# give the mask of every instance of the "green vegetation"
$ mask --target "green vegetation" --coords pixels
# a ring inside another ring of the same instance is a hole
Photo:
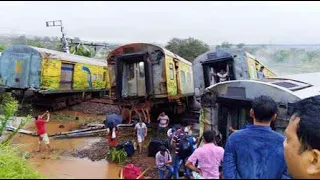
[[[22,119],[18,126],[16,130],[7,137],[4,136],[4,131],[6,131],[6,127],[9,122],[12,121],[16,114],[18,109],[18,102],[12,97],[10,93],[4,93],[1,97],[2,102],[0,108],[2,116],[0,118],[0,137],[2,137],[2,141],[0,144],[0,178],[5,178],[16,179],[25,178],[29,179],[36,178],[38,179],[42,177],[36,172],[29,167],[24,157],[21,156],[18,150],[8,143],[10,142],[17,133],[27,122],[31,120],[31,115],[26,118]]]
[[[27,163],[27,162],[24,157],[21,157],[21,156],[18,150],[17,150],[11,146],[5,145],[0,145],[0,178],[5,179],[39,179],[43,178],[40,174],[32,169]]]
[[[63,48],[60,37],[47,37],[49,36],[41,37],[36,36],[34,37],[27,37],[23,35],[19,36],[13,36],[9,37],[0,35],[0,52],[4,51],[3,50],[3,49],[8,48],[14,45],[28,45],[36,47],[45,48],[59,51],[63,51]],[[75,51],[75,47],[78,45],[70,44],[70,52],[82,56],[91,57],[95,56],[93,57],[100,59],[105,59],[105,58],[110,51],[111,50],[120,45],[118,44],[108,44],[107,47],[102,48],[95,53],[93,48],[89,46],[84,46],[80,45],[76,52]],[[77,41],[75,42],[80,42],[80,38],[73,38]]]
[[[73,45],[72,47],[71,45],[70,52],[71,53],[73,53],[77,55],[88,57],[92,57],[94,53],[94,49],[91,47],[86,47],[83,45]]]
[[[0,52],[3,52],[5,48],[5,46],[4,45],[0,45]]]
[[[111,148],[110,153],[108,157],[108,159],[119,164],[124,164],[127,160],[127,154],[124,149],[117,150],[116,148]]]
[[[219,47],[224,48],[230,48],[232,45],[233,47],[233,45],[226,41],[224,41],[224,43],[223,41],[221,45],[217,45],[216,48],[221,48]],[[241,45],[243,44],[242,42]],[[243,47],[243,46],[242,45],[242,47]]]
[[[18,109],[18,101],[11,96],[11,93],[3,93],[1,99],[2,97],[2,103],[0,106],[1,113],[2,115],[0,117],[0,135],[1,137],[6,129],[6,127],[10,121],[13,121]],[[31,116],[27,116],[27,117],[21,120],[16,130],[12,133],[4,140],[3,139],[2,144],[6,144],[10,142],[17,133],[26,123],[32,119]]]
[[[197,57],[202,54],[209,50],[209,45],[197,39],[192,38],[184,39],[174,38],[170,40],[165,47],[166,48],[176,54],[182,57],[191,62]]]
[[[299,47],[295,48],[285,47],[270,47],[262,45],[263,46],[249,47],[245,47],[243,48],[252,54],[263,63],[279,75],[286,74],[308,73],[315,72],[319,72],[320,68],[320,48],[310,47]]]

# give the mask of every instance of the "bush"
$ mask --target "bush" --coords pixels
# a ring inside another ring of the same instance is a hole
[[[30,168],[26,161],[23,157],[19,156],[19,152],[14,148],[10,146],[4,145],[0,145],[0,178],[5,179],[39,179],[43,178],[39,173]]]
[[[112,162],[116,162],[120,164],[124,164],[127,160],[127,154],[124,149],[117,150],[116,148],[112,148],[110,152],[109,158]]]
[[[6,127],[9,122],[13,120],[15,115],[16,115],[18,108],[18,101],[14,99],[11,95],[11,93],[4,93],[2,96],[2,103],[0,107],[1,112],[2,116],[0,116],[0,136],[2,136],[4,131],[6,130]],[[22,119],[17,128],[7,139],[2,142],[2,144],[6,144],[9,143],[18,132],[26,123],[32,119],[32,118],[29,114],[26,118]]]

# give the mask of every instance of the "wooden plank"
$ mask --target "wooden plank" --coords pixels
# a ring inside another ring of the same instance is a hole
[[[86,125],[88,127],[105,127],[105,125],[103,124],[91,123]]]
[[[56,133],[55,135],[59,135],[70,134],[76,133],[89,131],[94,130],[102,129],[104,127],[92,127],[84,129],[79,129],[71,131],[65,132]]]
[[[37,133],[35,132],[22,129],[21,128],[18,132],[18,133],[30,135],[35,136],[37,136]],[[6,126],[6,130],[9,131],[13,132],[16,131],[17,128],[16,128],[12,126]]]
[[[68,138],[81,137],[85,137],[96,136],[100,135],[100,133],[108,132],[107,131],[107,129],[102,129],[100,130],[91,131],[85,132],[81,132],[69,134],[65,134],[57,135],[53,138]]]
[[[135,124],[131,123],[132,124],[120,124],[116,126],[118,127],[134,127]]]

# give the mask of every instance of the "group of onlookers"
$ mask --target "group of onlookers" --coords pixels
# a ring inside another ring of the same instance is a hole
[[[285,136],[272,130],[270,126],[272,121],[276,120],[277,116],[278,107],[275,101],[269,96],[261,96],[254,99],[250,113],[253,120],[253,124],[247,125],[241,129],[233,132],[227,140],[224,149],[215,144],[215,131],[205,131],[202,136],[203,138],[203,143],[200,147],[191,149],[191,154],[183,154],[181,149],[185,150],[185,142],[188,132],[184,131],[182,127],[178,127],[172,135],[171,144],[174,148],[174,158],[171,157],[171,153],[165,146],[161,146],[160,150],[156,155],[156,163],[161,179],[174,177],[179,180],[179,170],[181,166],[184,166],[185,177],[199,179],[203,178],[214,179],[222,178],[231,179],[247,178],[254,179],[262,179],[266,178],[270,179],[279,178],[283,179],[298,178],[320,178],[320,96],[316,96],[301,100],[295,103],[294,108],[289,112],[290,118],[289,124],[285,131]],[[219,170],[222,165],[222,174]],[[165,174],[166,170],[169,173]],[[193,145],[191,141],[188,142]]]
[[[273,99],[267,96],[260,96],[253,100],[250,116],[253,118],[253,124],[245,126],[240,130],[234,131],[227,140],[224,149],[216,145],[215,138],[216,136],[215,131],[205,131],[202,136],[203,138],[203,143],[200,147],[196,148],[197,139],[191,136],[191,130],[190,126],[184,127],[180,125],[168,130],[167,134],[174,152],[174,158],[172,158],[170,150],[163,145],[160,150],[156,155],[156,164],[159,171],[160,179],[174,177],[179,180],[179,170],[181,166],[184,166],[185,177],[218,179],[220,176],[219,168],[222,164],[222,178],[232,179],[239,178],[250,178],[254,179],[259,178],[320,178],[320,96],[316,96],[304,99],[296,102],[293,109],[289,112],[290,120],[285,132],[285,136],[272,130],[270,126],[271,122],[277,119],[277,104]],[[49,121],[51,113],[47,112],[42,115],[35,117],[35,122],[39,136],[39,152],[41,149],[41,141],[50,149],[48,136],[45,127],[45,123]],[[143,150],[141,144],[147,135],[147,125],[140,120],[135,127],[140,153]],[[169,123],[169,117],[162,112],[158,119],[160,122],[158,133],[164,133]],[[114,137],[116,137],[118,131],[116,127],[109,134],[109,144],[117,143]],[[44,120],[45,115],[47,115],[47,120]]]

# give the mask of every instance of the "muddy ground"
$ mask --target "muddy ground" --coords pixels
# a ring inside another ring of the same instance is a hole
[[[91,178],[87,173],[82,176],[75,174],[73,169],[65,172],[62,174],[54,171],[59,171],[50,167],[54,164],[65,164],[66,168],[58,167],[66,170],[70,169],[70,164],[68,167],[68,164],[76,162],[75,166],[80,168],[86,166],[86,169],[92,167],[92,169],[101,168],[101,171],[106,171],[103,164],[113,165],[106,161],[107,159],[107,145],[106,137],[81,138],[65,139],[56,139],[50,138],[50,143],[55,151],[51,152],[43,152],[39,153],[35,152],[37,145],[37,138],[19,134],[14,140],[13,143],[18,145],[22,145],[22,149],[28,152],[28,161],[34,164],[41,164],[34,166],[41,173],[43,170],[48,175],[55,178],[80,178],[78,177]],[[53,134],[59,132],[64,132],[80,128],[89,123],[102,123],[106,119],[106,114],[119,113],[119,110],[117,106],[93,102],[84,102],[84,103],[62,110],[51,113],[51,120],[47,126],[48,134]],[[141,168],[142,171],[150,167],[151,167],[145,175],[150,178],[154,179],[158,178],[158,173],[155,167],[155,158],[147,156],[148,146],[150,139],[154,136],[154,132],[150,129],[148,131],[148,136],[143,145],[144,149],[142,154],[140,154],[136,151],[132,157],[128,158],[127,163],[131,163]],[[119,138],[119,143],[130,140],[135,141],[136,136],[133,136],[133,128],[127,128],[129,127],[120,129]],[[110,166],[114,168],[107,168],[109,172],[105,172],[99,176],[95,176],[92,178],[115,178],[119,171],[119,165],[115,164],[117,166]],[[24,109],[20,114],[30,114],[35,115],[40,113],[44,109],[37,109],[37,107],[33,107],[32,111]],[[69,158],[84,159],[81,162],[75,161],[64,162]],[[33,123],[32,122],[23,129],[35,130]],[[98,170],[92,170],[93,175],[94,173]],[[89,159],[93,162],[88,162]],[[46,164],[39,163],[42,162]]]
[[[148,135],[144,143],[143,144],[143,151],[140,155],[136,150],[133,155],[133,156],[128,158],[126,164],[132,163],[133,164],[141,168],[142,172],[143,171],[148,168],[151,167],[147,172],[145,175],[146,176],[150,178],[155,179],[159,178],[157,169],[155,167],[155,159],[152,157],[148,157],[148,145],[152,136],[154,136],[154,131],[149,129]],[[107,160],[107,150],[108,146],[107,141],[105,137],[101,137],[100,141],[94,143],[90,146],[86,148],[77,150],[68,151],[63,155],[75,156],[73,157],[84,158],[88,158],[93,161]],[[119,136],[119,143],[121,143],[127,141],[136,141],[133,135],[133,128],[122,128],[124,129],[120,129]]]

